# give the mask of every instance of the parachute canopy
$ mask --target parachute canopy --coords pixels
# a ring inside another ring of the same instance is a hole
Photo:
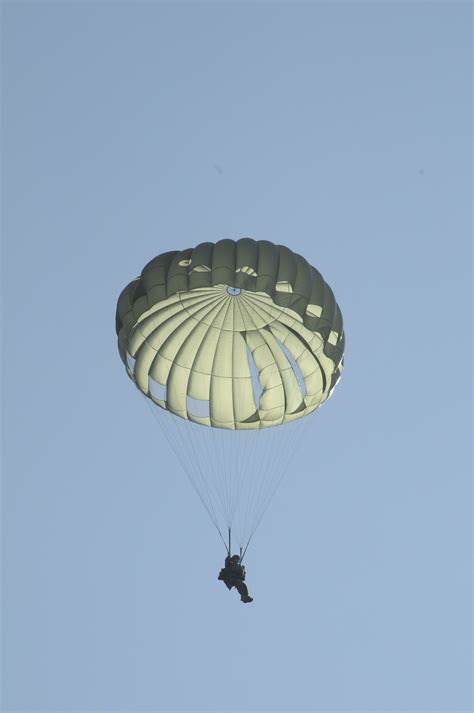
[[[146,265],[141,274],[122,290],[117,306],[116,325],[120,355],[133,382],[145,397],[171,446],[230,553],[232,536],[244,554],[300,442],[311,418],[304,418],[320,406],[330,395],[339,378],[343,365],[344,339],[342,317],[331,290],[317,270],[290,249],[265,241],[243,240],[201,244],[194,248],[161,254]]]
[[[340,376],[343,365],[344,339],[342,315],[331,290],[318,271],[303,258],[285,247],[245,238],[200,244],[195,248],[164,253],[150,261],[139,276],[128,284],[119,297],[116,316],[116,327],[120,355],[130,377],[142,393],[158,406],[174,415],[201,425],[230,430],[256,430],[276,426],[302,418],[316,409],[329,397]]]

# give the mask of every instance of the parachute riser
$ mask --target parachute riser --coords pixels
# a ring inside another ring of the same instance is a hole
[[[242,553],[242,546],[240,549],[240,562],[241,564],[245,556],[247,550],[250,543],[250,539]]]
[[[231,546],[231,529],[229,526],[228,531],[228,541],[227,550],[229,557],[232,556],[231,551],[232,547]],[[243,550],[242,546],[240,546],[239,557],[239,562],[242,562],[243,557],[245,554],[248,544],[244,551]]]

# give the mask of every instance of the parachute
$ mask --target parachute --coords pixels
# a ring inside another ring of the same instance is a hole
[[[269,503],[312,419],[307,417],[328,399],[338,381],[343,367],[344,337],[342,316],[332,291],[319,272],[300,256],[283,246],[247,238],[202,243],[191,249],[163,253],[151,260],[120,294],[115,318],[119,352],[129,377],[145,397],[229,552],[233,536],[244,554]]]

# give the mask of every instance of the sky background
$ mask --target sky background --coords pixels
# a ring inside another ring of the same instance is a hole
[[[90,711],[456,711],[471,709],[471,553],[469,333],[470,271],[470,5],[466,3],[311,3],[7,2],[3,4],[4,409],[3,530],[3,711]],[[114,314],[119,291],[156,253],[243,235],[285,244],[315,265],[333,288],[344,315],[347,336],[346,369],[332,399],[324,406],[263,522],[247,558],[248,580],[256,601],[245,607],[216,580],[224,548],[145,404],[127,378],[116,349]],[[147,456],[137,456],[145,439]]]

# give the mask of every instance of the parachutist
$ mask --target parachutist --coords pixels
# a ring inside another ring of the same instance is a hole
[[[245,567],[241,564],[239,555],[230,556],[230,553],[225,560],[225,566],[220,571],[217,579],[224,581],[224,582],[230,591],[234,586],[239,593],[243,603],[249,603],[253,601],[253,598],[249,596],[247,586],[245,583]]]
[[[197,245],[164,252],[151,259],[123,289],[118,299],[115,322],[119,353],[129,379],[142,394],[211,519],[229,555],[219,577],[229,589],[236,588],[243,602],[251,602],[242,565],[246,550],[285,472],[290,470],[289,460],[303,434],[300,425],[331,396],[343,370],[345,341],[342,314],[333,293],[318,270],[290,248],[264,240],[245,238],[201,242]],[[239,522],[238,544],[248,545],[232,558],[231,524]],[[151,450],[144,432],[137,432],[143,452]],[[157,464],[166,469],[165,462],[153,454]],[[311,446],[312,434],[306,440]]]

